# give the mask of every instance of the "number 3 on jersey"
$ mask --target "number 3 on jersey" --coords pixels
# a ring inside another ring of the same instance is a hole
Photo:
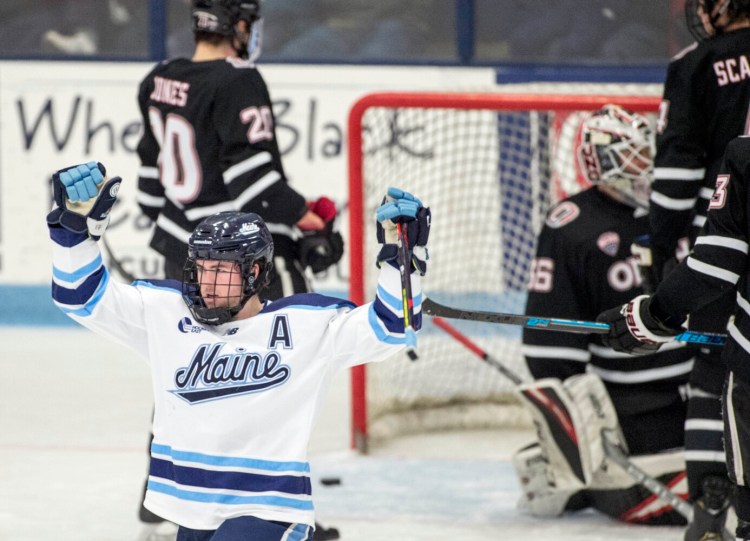
[[[164,120],[161,113],[157,108],[149,108],[149,124],[160,148],[159,160],[161,181],[169,198],[179,203],[189,203],[199,195],[202,187],[202,168],[196,146],[196,138],[193,126],[182,116],[170,112]],[[260,141],[273,139],[273,117],[269,106],[244,108],[239,114],[241,123],[248,125],[247,138],[250,145]]]
[[[730,175],[718,175],[716,182],[716,186],[709,205],[709,209],[718,209],[723,208],[726,202],[727,192],[727,187],[729,183]]]

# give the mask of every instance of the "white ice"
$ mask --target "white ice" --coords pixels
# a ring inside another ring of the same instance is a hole
[[[145,365],[127,350],[83,330],[0,327],[0,510],[0,541],[133,541],[141,528],[136,513],[147,467],[146,451],[151,408],[149,376]],[[365,456],[349,451],[349,374],[342,374],[327,401],[310,445],[315,500],[319,522],[339,528],[343,541],[476,541],[497,540],[612,541],[676,541],[682,539],[681,528],[626,526],[592,512],[573,514],[559,519],[541,520],[527,516],[516,508],[519,491],[509,460],[513,450],[532,438],[529,433],[498,430],[418,435],[397,439]],[[340,477],[341,485],[325,486],[317,481],[323,477]]]

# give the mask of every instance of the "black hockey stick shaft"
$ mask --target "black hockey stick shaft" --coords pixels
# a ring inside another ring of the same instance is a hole
[[[113,252],[107,240],[105,235],[103,235],[100,240],[108,257],[109,265],[125,280],[130,283],[136,280],[136,277],[125,269],[122,264],[117,258]]]
[[[432,320],[434,324],[450,335],[459,342],[479,357],[499,371],[517,386],[525,382],[514,372],[508,368],[501,362],[472,341],[444,319],[436,315]]]
[[[678,496],[666,486],[633,463],[619,446],[610,441],[605,432],[602,436],[605,452],[607,456],[620,466],[628,475],[666,503],[668,503],[690,523],[693,518],[693,512],[692,505]]]
[[[406,352],[409,358],[413,361],[417,360],[416,343],[416,332],[413,319],[414,315],[410,272],[411,270],[411,258],[409,257],[407,228],[401,223],[397,223],[398,253],[398,260],[402,289],[401,293],[405,336],[406,340]]]
[[[610,330],[609,325],[605,323],[557,318],[550,318],[493,312],[461,309],[440,304],[426,297],[422,304],[422,310],[424,314],[449,318],[501,324],[519,325],[533,329],[579,333],[607,334]],[[697,332],[687,330],[674,337],[676,341],[700,345],[720,347],[724,346],[727,338],[725,334]]]
[[[665,485],[643,470],[631,461],[628,456],[603,433],[604,449],[607,456],[621,467],[634,480],[642,485],[656,496],[673,508],[690,522],[693,514],[692,506],[673,492]],[[487,352],[447,321],[439,316],[433,316],[433,323],[500,372],[516,385],[520,385],[525,382],[521,377]]]

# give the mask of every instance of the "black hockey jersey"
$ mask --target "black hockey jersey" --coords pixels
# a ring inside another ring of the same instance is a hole
[[[748,266],[748,243],[750,239],[750,193],[747,186],[750,181],[750,138],[742,136],[735,139],[729,143],[716,183],[716,188],[710,204],[705,228],[697,239],[691,255],[676,268],[658,288],[653,299],[654,313],[667,313],[678,322],[684,320],[688,314],[705,305],[729,290],[736,290],[736,304],[733,317],[728,324],[729,338],[723,352],[722,357],[739,377],[750,383],[750,270]]]
[[[648,231],[648,216],[635,218],[633,209],[614,200],[595,188],[589,188],[559,203],[549,211],[539,239],[528,288],[527,315],[594,321],[599,313],[610,307],[623,304],[642,292],[637,264],[629,250],[634,238]],[[632,415],[659,408],[680,400],[678,386],[687,381],[693,364],[693,350],[675,342],[655,355],[635,356],[622,354],[603,346],[597,335],[547,331],[524,328],[522,350],[534,378],[551,377],[564,378],[589,370],[599,375],[604,382],[620,415]]]
[[[181,263],[187,256],[187,241],[195,226],[206,217],[223,210],[238,210],[257,213],[263,217],[273,235],[277,253],[292,245],[297,233],[294,225],[307,210],[304,198],[289,186],[285,177],[275,134],[275,121],[266,84],[253,64],[233,58],[202,62],[179,58],[159,63],[141,83],[138,98],[142,118],[147,119],[138,149],[140,160],[138,202],[144,213],[157,222],[150,246],[171,261]]]
[[[650,217],[652,242],[666,252],[671,252],[678,238],[688,234],[694,240],[705,221],[706,211],[724,150],[729,141],[739,135],[747,133],[750,98],[750,28],[724,33],[700,43],[695,43],[675,56],[669,64],[657,128],[657,147],[655,159],[655,181],[652,186]]]

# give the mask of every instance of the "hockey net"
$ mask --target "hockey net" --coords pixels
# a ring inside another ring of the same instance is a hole
[[[658,109],[658,95],[564,95],[481,93],[382,93],[365,96],[354,105],[349,117],[350,297],[359,304],[373,298],[378,272],[373,262],[379,249],[374,234],[374,215],[389,185],[415,193],[432,210],[433,222],[429,243],[428,271],[422,282],[425,295],[450,306],[510,313],[524,313],[526,284],[538,234],[549,206],[586,186],[575,157],[582,117],[607,103],[616,103],[633,110],[651,114]],[[371,443],[403,433],[433,430],[519,426],[530,423],[513,396],[511,382],[438,328],[425,315],[418,341],[419,360],[413,362],[403,355],[352,370],[352,405],[353,445],[364,451]],[[449,322],[524,378],[527,374],[521,351],[521,327],[453,321]]]

